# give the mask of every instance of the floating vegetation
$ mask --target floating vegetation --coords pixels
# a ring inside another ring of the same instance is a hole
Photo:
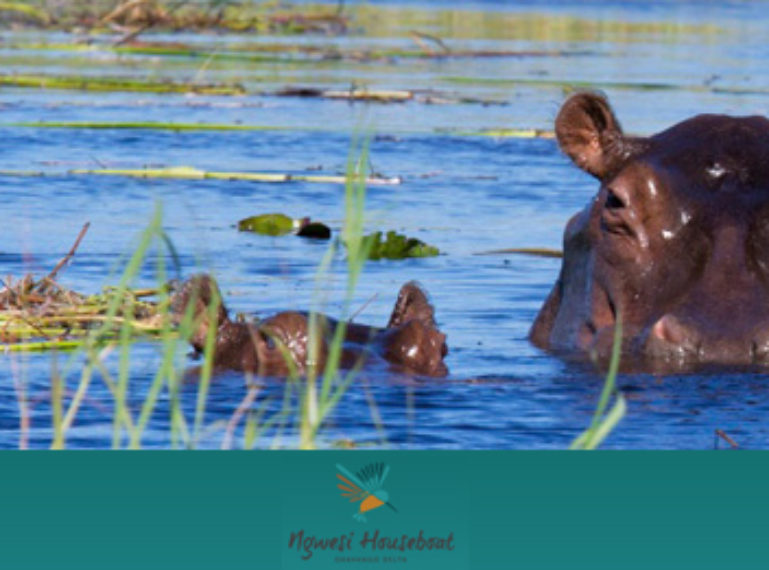
[[[266,96],[318,98],[337,100],[384,103],[401,103],[411,101],[426,104],[462,104],[507,105],[508,101],[461,96],[429,90],[376,90],[364,88],[353,88],[346,90],[326,89],[314,87],[287,87],[272,91],[248,91],[243,85],[235,83],[205,84],[194,82],[186,83],[168,80],[155,81],[124,77],[75,76],[31,74],[0,74],[0,86],[26,88],[92,91],[105,92],[127,92],[237,96],[248,94]]]
[[[368,259],[374,260],[387,259],[400,259],[420,257],[430,257],[439,255],[440,251],[436,247],[429,245],[422,241],[416,238],[411,238],[393,231],[388,231],[383,239],[383,233],[379,231],[364,237],[364,246],[368,251]]]
[[[332,231],[324,224],[317,222],[312,222],[309,217],[301,218],[292,218],[284,214],[273,213],[249,217],[238,221],[238,231],[247,231],[270,236],[279,236],[291,234],[319,239],[329,239]],[[368,252],[367,258],[372,260],[387,259],[400,259],[416,257],[429,257],[439,255],[439,250],[415,238],[409,238],[394,231],[388,231],[384,237],[382,232],[376,232],[363,237],[363,246]]]
[[[298,87],[299,88],[289,87],[275,92],[276,96],[299,97],[312,97],[334,99],[342,99],[360,101],[370,101],[386,103],[391,102],[404,102],[414,99],[415,95],[413,91],[399,90],[395,90],[381,91],[355,88],[343,91],[337,90],[326,90],[318,88]]]
[[[253,216],[240,220],[237,226],[239,231],[247,231],[265,235],[276,236],[285,235],[294,232],[299,226],[300,221],[292,218],[283,214],[273,213]]]
[[[469,135],[478,136],[486,136],[496,138],[520,138],[555,139],[555,131],[542,129],[485,129]]]
[[[250,44],[238,46],[230,46],[226,52],[209,51],[197,49],[193,46],[173,45],[145,42],[119,46],[105,46],[106,49],[119,53],[125,53],[141,55],[158,55],[220,60],[298,63],[313,63],[326,60],[361,62],[406,59],[453,59],[476,58],[519,58],[580,56],[589,53],[584,51],[546,50],[485,50],[451,49],[447,51],[433,52],[423,50],[394,48],[381,49],[369,48],[341,48],[337,46],[277,44]],[[271,57],[265,54],[278,54]]]
[[[517,58],[573,57],[595,54],[585,51],[549,50],[480,50],[448,48],[437,52],[424,49],[340,47],[336,45],[268,43],[229,44],[222,50],[199,45],[162,41],[139,41],[135,40],[118,45],[111,43],[17,43],[10,46],[16,49],[45,51],[102,52],[118,54],[184,58],[217,61],[237,61],[259,63],[271,63],[314,64],[320,61],[376,62],[383,61],[391,62],[403,59]]]
[[[511,254],[529,255],[530,256],[552,258],[562,258],[564,253],[560,250],[545,248],[506,248],[504,249],[491,250],[477,253],[473,255],[488,255]]]
[[[473,97],[461,96],[429,90],[377,90],[353,87],[347,90],[326,89],[315,87],[287,87],[276,91],[273,95],[284,97],[318,98],[379,103],[402,103],[412,101],[425,104],[468,104],[495,105],[508,105],[507,101],[495,99],[485,99]]]
[[[210,131],[274,131],[339,132],[338,129],[303,125],[299,126],[276,125],[233,124],[211,123],[176,123],[129,121],[42,121],[38,122],[26,122],[0,123],[0,127],[87,129],[161,130],[181,132]],[[526,128],[486,129],[470,131],[457,128],[437,128],[429,132],[442,135],[470,137],[512,138],[529,139],[555,139],[555,134],[553,130]],[[423,131],[398,128],[392,131],[401,134],[424,134]]]
[[[24,88],[57,89],[112,92],[117,91],[159,93],[191,93],[205,95],[242,95],[246,93],[242,85],[234,84],[196,84],[180,83],[166,80],[156,81],[129,78],[111,77],[96,77],[41,75],[3,74],[0,78],[0,86]]]
[[[226,124],[202,123],[172,123],[132,121],[132,122],[119,121],[115,122],[81,121],[47,121],[45,122],[33,122],[7,123],[0,126],[39,128],[93,129],[127,129],[185,131],[264,131],[297,130],[293,127],[288,127],[264,125]]]
[[[687,84],[655,82],[598,81],[519,78],[444,76],[441,80],[448,83],[467,85],[482,85],[504,87],[516,87],[521,86],[550,88],[559,88],[566,92],[577,90],[610,90],[657,91],[684,91],[700,93],[711,93],[741,95],[769,95],[769,89],[758,87],[738,87],[714,85],[707,82],[699,84]]]
[[[127,327],[133,336],[158,338],[162,331],[159,304],[145,300],[160,293],[157,289],[128,290],[106,289],[102,294],[86,296],[68,289],[57,282],[55,278],[59,270],[71,260],[88,228],[86,223],[70,251],[47,276],[36,280],[32,275],[27,275],[15,282],[9,276],[3,283],[3,287],[0,291],[0,339],[3,351],[71,350],[79,347],[83,338],[92,330],[108,322],[115,327],[104,330],[102,340],[116,339],[121,327]],[[109,308],[117,303],[120,308],[115,316],[108,315]]]
[[[3,351],[71,350],[79,347],[82,339],[95,328],[103,325],[109,320],[115,327],[103,334],[102,340],[116,339],[120,328],[124,323],[131,329],[131,335],[159,339],[162,331],[157,303],[143,300],[145,296],[158,294],[157,290],[129,291],[117,302],[123,307],[131,307],[131,310],[120,310],[115,317],[107,317],[108,308],[115,300],[116,291],[107,289],[103,294],[84,296],[64,287],[53,280],[46,278],[36,281],[30,274],[14,283],[10,278],[0,293],[0,340]]]
[[[320,239],[331,239],[331,229],[323,223],[311,221],[309,217],[299,218],[292,218],[284,214],[274,213],[254,216],[240,220],[237,226],[239,231],[247,231],[264,235],[275,236],[287,235],[292,233],[299,236]]]
[[[470,131],[452,128],[439,128],[436,132],[453,136],[480,137],[503,138],[536,139],[555,139],[555,131],[544,129],[522,128],[494,129],[483,129],[475,131]]]
[[[0,2],[0,15],[6,12],[6,16],[19,16],[25,19],[29,19],[36,23],[43,25],[48,25],[51,21],[49,15],[43,10],[25,3],[17,2]]]
[[[187,166],[178,166],[165,168],[119,169],[78,169],[70,170],[69,174],[80,175],[98,175],[121,176],[158,179],[202,179],[235,180],[276,183],[300,182],[345,184],[347,180],[344,175],[317,175],[278,173],[228,172],[217,172],[207,171]],[[366,184],[373,185],[396,185],[402,182],[401,177],[393,177],[389,178],[374,176],[366,179]]]
[[[9,46],[13,49],[43,52],[70,52],[78,54],[92,54],[96,53],[124,55],[151,56],[157,58],[180,58],[207,61],[258,63],[315,64],[321,59],[338,59],[332,56],[325,58],[308,57],[290,46],[285,46],[283,51],[260,50],[257,43],[252,49],[246,48],[242,50],[230,47],[225,51],[170,42],[134,42],[118,45],[111,43],[16,43]]]

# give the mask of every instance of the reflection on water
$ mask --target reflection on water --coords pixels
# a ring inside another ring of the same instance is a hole
[[[367,263],[353,306],[367,305],[358,321],[384,324],[401,283],[416,278],[431,292],[440,326],[448,333],[450,378],[441,381],[408,379],[375,372],[362,374],[332,416],[321,442],[424,448],[564,448],[589,422],[603,379],[590,369],[562,362],[529,346],[527,329],[558,273],[558,259],[473,254],[512,246],[559,248],[563,224],[590,199],[596,183],[567,163],[552,140],[492,138],[457,134],[487,128],[549,128],[569,82],[615,86],[606,90],[628,132],[649,134],[700,111],[766,115],[769,99],[764,26],[751,3],[651,2],[626,4],[529,2],[512,9],[502,2],[441,3],[439,8],[392,7],[393,3],[369,2],[355,9],[368,37],[253,38],[173,35],[174,41],[224,45],[228,42],[303,42],[340,48],[369,46],[415,49],[409,29],[446,37],[449,45],[487,49],[561,51],[562,55],[468,59],[385,58],[373,60],[282,63],[213,60],[203,74],[206,81],[237,80],[253,91],[248,96],[226,97],[0,89],[0,170],[45,171],[47,177],[0,176],[0,196],[6,213],[0,235],[0,271],[4,276],[46,272],[64,255],[85,220],[93,224],[72,265],[60,274],[63,284],[89,293],[113,283],[136,234],[148,223],[155,199],[164,203],[165,227],[181,255],[184,275],[203,269],[216,273],[232,310],[265,315],[277,310],[312,306],[316,271],[327,246],[298,239],[262,237],[238,233],[232,225],[245,215],[276,211],[341,224],[343,188],[335,185],[76,177],[65,173],[74,167],[190,166],[214,171],[343,172],[354,129],[372,131],[371,158],[375,171],[404,179],[403,185],[368,189],[367,228],[402,231],[440,247],[445,254],[434,259]],[[630,411],[605,445],[620,448],[712,448],[714,430],[723,429],[744,447],[768,447],[766,379],[758,374],[665,377],[621,376]],[[3,72],[119,74],[188,80],[202,71],[196,59],[11,47],[71,39],[61,34],[5,33],[0,49]],[[52,355],[4,355],[0,360],[0,446],[15,447],[19,441],[18,386],[25,386],[31,410],[30,447],[45,447],[51,442],[49,396]],[[376,105],[259,95],[289,84],[347,87],[353,82],[373,88],[429,89],[508,104]],[[110,446],[112,436],[112,398],[103,382],[95,379],[67,440],[70,447]],[[164,121],[265,125],[276,130],[181,132],[140,129],[50,129],[16,125],[39,121]],[[211,387],[202,447],[219,447],[231,415],[246,394],[242,375],[222,374]],[[129,402],[140,407],[161,357],[158,346],[141,342],[133,348]],[[148,447],[170,446],[167,395],[162,395],[143,442]],[[262,386],[253,409],[272,415],[283,407],[284,384],[269,381]],[[327,312],[340,311],[346,263],[340,255],[332,264]],[[296,440],[289,417],[284,430],[274,424],[258,437],[260,445],[290,445]],[[184,407],[192,415],[197,387],[189,382],[181,393]],[[152,265],[147,264],[140,285],[153,285]],[[66,379],[73,390],[79,377],[76,364]],[[107,367],[117,367],[117,355],[108,356]]]

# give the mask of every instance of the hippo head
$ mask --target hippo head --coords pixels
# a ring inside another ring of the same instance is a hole
[[[695,116],[647,139],[625,136],[606,98],[595,93],[578,93],[566,100],[555,122],[558,144],[577,166],[599,179],[600,187],[591,202],[568,222],[564,235],[564,257],[559,277],[530,331],[531,341],[541,348],[606,357],[610,353],[615,326],[621,317],[623,358],[648,370],[665,371],[688,369],[699,364],[769,365],[769,120],[763,117]]]

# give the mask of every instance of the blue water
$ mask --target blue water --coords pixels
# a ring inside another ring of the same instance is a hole
[[[564,222],[591,198],[596,182],[571,165],[552,140],[493,138],[455,134],[487,128],[549,128],[564,96],[561,86],[456,82],[452,78],[571,80],[595,83],[670,83],[678,89],[605,88],[627,132],[649,134],[698,112],[767,114],[769,81],[764,3],[656,2],[625,5],[532,2],[518,5],[521,12],[578,17],[589,21],[676,22],[681,29],[665,34],[644,29],[577,40],[555,36],[547,41],[513,34],[509,38],[459,37],[454,45],[501,49],[565,50],[574,56],[307,63],[299,65],[240,63],[213,65],[202,74],[206,81],[238,80],[253,92],[241,97],[134,94],[0,88],[0,170],[45,171],[47,177],[0,176],[0,199],[5,213],[0,233],[0,275],[46,274],[67,251],[84,222],[92,224],[72,264],[60,272],[61,283],[81,292],[97,292],[115,282],[157,203],[162,204],[164,228],[181,255],[181,277],[205,270],[217,275],[231,311],[258,315],[317,306],[316,272],[328,245],[292,237],[272,238],[236,232],[234,223],[248,215],[277,211],[325,221],[338,231],[343,217],[343,187],[334,184],[159,180],[70,175],[70,168],[184,166],[223,171],[343,173],[354,132],[371,133],[371,163],[376,172],[404,178],[398,186],[370,186],[367,197],[366,230],[398,230],[438,246],[444,255],[429,259],[367,263],[352,306],[366,306],[357,321],[384,325],[401,283],[417,278],[431,294],[440,327],[448,334],[450,377],[424,381],[365,370],[351,386],[318,438],[321,447],[349,441],[358,446],[385,445],[395,448],[564,448],[589,424],[604,378],[589,366],[570,365],[529,345],[527,331],[557,275],[560,260],[506,255],[478,256],[478,252],[509,247],[559,247]],[[620,376],[629,412],[605,443],[608,448],[714,448],[714,430],[723,429],[744,448],[769,447],[767,380],[763,374],[725,374],[671,377]],[[199,72],[200,60],[100,53],[42,52],[17,47],[26,42],[72,40],[63,33],[2,32],[0,67],[4,73],[91,73],[188,80]],[[23,386],[31,405],[30,447],[48,447],[51,439],[50,381],[53,366],[64,367],[70,355],[0,355],[0,447],[18,447],[20,436],[17,387]],[[377,88],[433,89],[445,94],[494,100],[505,105],[410,103],[382,105],[260,95],[289,84],[347,88],[353,80]],[[97,374],[66,441],[70,448],[108,447],[112,436],[112,396]],[[246,132],[169,132],[149,130],[42,129],[12,124],[39,121],[163,121],[254,124],[280,128]],[[243,375],[228,373],[217,376],[210,390],[201,447],[219,447],[225,425],[246,393]],[[415,46],[408,37],[356,37],[283,38],[178,35],[154,38],[225,46],[230,41],[294,41],[342,46]],[[160,362],[160,347],[140,342],[133,347],[129,397],[136,416]],[[141,443],[146,447],[170,447],[167,393],[163,392]],[[338,254],[323,285],[326,312],[338,315],[343,302],[345,259]],[[276,413],[285,392],[283,382],[264,382],[252,409]],[[296,441],[293,417],[282,432],[270,427],[258,440],[259,446],[292,446]],[[511,12],[502,2],[440,3],[447,9]],[[192,421],[197,384],[185,383],[182,398],[188,421]],[[136,286],[154,286],[154,261],[149,259]],[[79,376],[77,360],[66,375],[68,390],[75,390]],[[117,371],[117,354],[106,355],[107,369]],[[703,87],[708,83],[731,90],[718,93]],[[233,446],[242,445],[242,422]]]

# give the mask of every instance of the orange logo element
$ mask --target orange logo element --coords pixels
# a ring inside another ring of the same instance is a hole
[[[342,482],[336,486],[342,491],[341,495],[351,502],[360,502],[359,509],[352,517],[361,522],[367,521],[364,514],[385,505],[389,506],[394,512],[398,511],[389,501],[389,495],[382,487],[389,472],[389,467],[383,463],[371,463],[354,474],[340,464],[335,465],[338,471],[337,478]]]

